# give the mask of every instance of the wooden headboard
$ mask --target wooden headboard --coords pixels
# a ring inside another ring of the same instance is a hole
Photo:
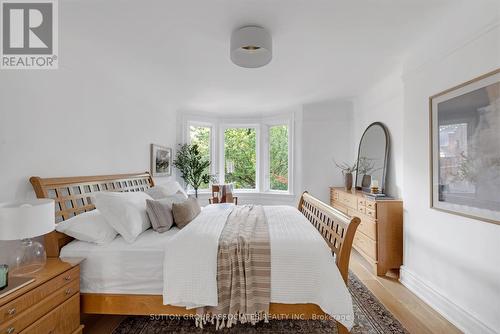
[[[150,174],[146,172],[147,173],[106,175],[98,176],[67,177],[51,178],[42,178],[35,176],[30,178],[30,181],[36,194],[37,198],[49,198],[55,200],[55,221],[57,223],[75,216],[81,213],[95,209],[91,195],[97,192],[109,191],[122,192],[126,192],[143,191],[155,185]],[[45,248],[49,257],[58,257],[61,248],[74,239],[66,235],[55,231],[45,235]]]
[[[361,220],[357,217],[350,218],[341,212],[305,192],[302,195],[298,205],[298,209],[313,225],[321,234],[332,251],[336,256],[336,264],[345,282],[347,283],[348,275],[348,269],[353,240],[357,228]]]

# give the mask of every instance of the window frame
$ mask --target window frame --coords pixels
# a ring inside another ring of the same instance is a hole
[[[208,127],[211,129],[210,158],[211,164],[210,168],[211,174],[218,174],[220,184],[225,182],[224,158],[224,133],[227,128],[256,128],[256,189],[236,189],[234,193],[247,194],[258,194],[274,196],[294,196],[295,191],[294,184],[295,177],[294,170],[294,150],[295,132],[294,125],[295,123],[294,112],[289,113],[275,114],[268,117],[247,118],[243,117],[227,117],[221,116],[209,117],[198,114],[183,114],[179,122],[182,127],[180,141],[186,143],[190,143],[190,126],[197,126]],[[270,190],[270,154],[269,127],[278,125],[288,125],[288,190]],[[211,189],[200,189],[198,194],[207,193],[211,193]]]

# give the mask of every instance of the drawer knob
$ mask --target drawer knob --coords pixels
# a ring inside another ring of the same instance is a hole
[[[72,290],[73,289],[68,288],[67,290],[66,288],[65,294],[67,295],[71,294]]]
[[[63,278],[65,279],[63,280],[67,281],[71,280],[71,275],[69,275]]]
[[[11,316],[16,314],[16,308],[12,308],[7,311],[7,315]]]
[[[11,327],[7,328],[6,332],[7,334],[11,334],[15,332],[15,328],[14,327]]]

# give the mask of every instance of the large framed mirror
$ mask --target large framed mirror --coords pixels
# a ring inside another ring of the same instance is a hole
[[[380,193],[385,193],[385,187],[387,168],[387,164],[390,146],[388,130],[384,124],[380,122],[374,122],[365,129],[359,145],[358,152],[356,178],[356,188],[364,191],[369,192],[372,184],[377,185]]]

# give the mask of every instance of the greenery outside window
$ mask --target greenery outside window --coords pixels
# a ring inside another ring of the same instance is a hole
[[[226,128],[224,131],[223,142],[224,140],[224,183],[234,183],[235,189],[244,189],[253,190],[257,189],[257,133],[256,128],[248,127],[241,128]]]
[[[211,127],[205,126],[189,125],[189,143],[193,144],[197,144],[200,152],[202,156],[213,163],[213,160],[211,156]],[[198,189],[202,190],[210,188],[208,183],[202,183]],[[211,174],[211,168],[210,166],[206,168],[206,173],[210,175]]]
[[[268,139],[269,145],[269,189],[272,191],[289,191],[289,133],[287,125],[276,125],[269,127]]]

